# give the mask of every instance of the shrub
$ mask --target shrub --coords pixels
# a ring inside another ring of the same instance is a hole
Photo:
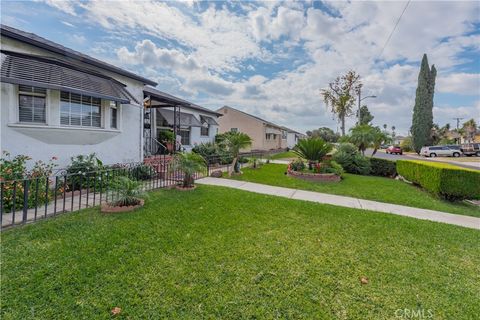
[[[231,153],[222,145],[217,143],[207,142],[209,143],[202,143],[196,146],[191,150],[194,152],[201,155],[209,164],[229,164],[233,161],[233,157]]]
[[[409,152],[414,151],[412,142],[412,138],[410,137],[406,137],[401,143],[400,145],[403,151],[405,152]]]
[[[336,153],[333,155],[332,160],[341,165],[344,170],[349,173],[357,174],[366,175],[370,173],[370,163],[369,159],[361,155],[353,144],[349,143],[342,143],[338,148]]]
[[[374,158],[370,158],[371,170],[370,174],[375,176],[390,177],[395,177],[397,174],[396,165],[395,161],[393,161],[385,159]]]
[[[301,171],[305,169],[305,165],[304,161],[300,159],[295,159],[297,160],[293,160],[290,164],[290,169],[294,171]]]
[[[143,164],[139,164],[141,165],[136,166],[130,170],[130,174],[132,179],[141,180],[149,180],[153,178],[155,171],[153,167]]]
[[[50,188],[51,181],[50,178],[56,165],[52,162],[57,159],[54,157],[48,162],[36,161],[32,169],[27,171],[26,164],[30,157],[23,155],[18,155],[11,159],[9,152],[4,152],[5,157],[0,158],[0,181],[3,182],[3,209],[6,213],[11,211],[15,205],[15,211],[23,209],[25,187],[28,188],[27,208],[31,208],[43,203],[52,199],[53,192]]]
[[[471,170],[462,168],[447,164],[439,163],[434,163],[422,161],[402,160],[397,160],[397,172],[406,179],[443,198],[449,200],[476,199],[480,199],[480,171]]]
[[[335,174],[339,176],[342,176],[344,172],[344,170],[341,165],[336,162],[332,160],[332,161],[325,162],[321,164],[319,168],[320,168],[319,172],[322,173],[331,173]]]
[[[67,183],[69,190],[77,190],[85,188],[93,187],[97,182],[101,182],[103,174],[95,174],[96,172],[101,171],[105,169],[101,160],[97,157],[95,153],[87,155],[78,155],[74,157],[71,157],[71,164],[67,167],[66,171],[68,175]]]
[[[320,138],[310,138],[306,139],[301,139],[297,144],[293,150],[294,153],[303,158],[309,161],[309,167],[314,162],[322,160],[327,153],[331,151],[333,146],[329,143],[326,142]]]

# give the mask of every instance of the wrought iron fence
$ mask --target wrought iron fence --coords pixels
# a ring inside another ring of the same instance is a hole
[[[2,228],[10,227],[35,221],[63,213],[75,211],[113,201],[119,196],[119,190],[114,185],[118,177],[124,176],[140,182],[141,190],[146,191],[175,186],[181,183],[184,177],[182,172],[175,169],[175,160],[169,157],[161,157],[147,163],[128,163],[112,165],[95,171],[85,172],[69,173],[65,170],[57,171],[55,175],[47,176],[30,177],[26,179],[6,181],[0,181],[0,196],[1,200],[0,211],[0,223]],[[193,178],[197,179],[204,176],[207,172],[197,172]]]

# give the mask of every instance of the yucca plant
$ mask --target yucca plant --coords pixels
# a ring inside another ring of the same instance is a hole
[[[308,138],[306,139],[301,139],[294,148],[293,151],[298,156],[307,160],[309,165],[309,169],[312,169],[314,163],[322,160],[332,149],[332,145],[326,142],[320,138]]]
[[[194,174],[198,172],[204,172],[207,168],[205,159],[199,154],[192,152],[188,153],[184,152],[185,153],[179,153],[175,155],[173,163],[172,170],[176,171],[180,171],[184,174],[182,186],[184,188],[189,188],[193,187],[194,183]]]
[[[112,189],[118,194],[116,200],[110,204],[116,206],[132,206],[140,204],[140,200],[138,197],[144,193],[141,189],[141,182],[137,181],[138,180],[133,180],[125,176],[118,176],[112,183]]]

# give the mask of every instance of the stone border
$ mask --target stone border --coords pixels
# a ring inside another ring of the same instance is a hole
[[[302,172],[294,171],[290,169],[287,170],[287,175],[290,176],[304,180],[318,182],[339,182],[341,179],[341,177],[333,173],[314,173]]]
[[[175,188],[177,189],[175,190],[184,191],[190,191],[195,190],[197,186],[195,185],[194,185],[191,187],[184,188],[183,186],[179,185],[178,184]]]

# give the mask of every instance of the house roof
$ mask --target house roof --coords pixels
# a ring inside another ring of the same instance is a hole
[[[209,114],[217,116],[221,116],[222,114],[212,110],[195,104],[181,98],[176,97],[172,95],[149,86],[145,86],[143,92],[144,90],[144,95],[151,96],[156,100],[162,103],[173,105],[178,105]]]
[[[225,105],[225,106],[217,110],[217,111],[223,108],[228,108],[244,114],[253,118],[257,120],[265,123],[271,126],[272,126],[285,130],[295,133],[303,135],[302,133],[298,132],[284,126],[281,126],[267,120],[263,119],[259,117],[229,106]]]
[[[48,40],[33,33],[26,32],[12,27],[1,24],[0,27],[0,33],[2,37],[8,37],[52,52],[57,53],[69,58],[97,67],[134,79],[150,85],[157,85],[157,83],[153,81],[121,68],[115,66],[92,57],[74,50],[61,45],[52,41]]]

